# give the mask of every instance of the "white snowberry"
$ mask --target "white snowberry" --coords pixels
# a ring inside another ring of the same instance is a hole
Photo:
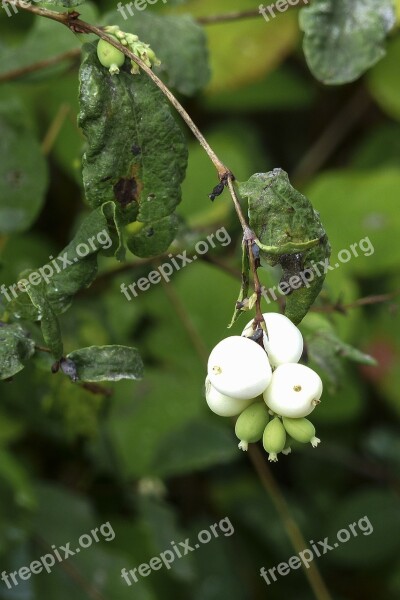
[[[275,367],[282,364],[298,362],[303,352],[303,339],[300,330],[285,316],[279,313],[264,313],[263,315],[268,332],[268,336],[264,331],[263,338],[263,344],[269,358],[271,365]],[[242,335],[249,337],[254,333],[252,326],[253,321],[250,321],[243,330]]]
[[[208,377],[207,376],[205,384],[205,395],[207,403],[210,409],[216,414],[223,417],[232,417],[241,414],[255,399],[247,399],[243,400],[230,397],[220,393],[212,386]]]
[[[211,353],[208,362],[208,376],[213,387],[222,394],[238,399],[245,399],[254,398],[261,394],[270,384],[272,373],[271,367],[266,353],[260,345],[253,341],[241,336],[230,336],[217,344]]]
[[[323,385],[321,380],[317,373],[308,367],[295,363],[289,363],[277,367],[272,376],[271,384],[265,391],[263,395],[267,406],[275,413],[284,417],[301,418],[310,414],[319,403],[323,389]]]

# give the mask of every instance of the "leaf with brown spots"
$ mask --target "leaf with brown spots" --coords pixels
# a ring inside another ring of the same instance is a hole
[[[164,244],[152,241],[149,254],[153,253],[155,243],[158,248],[163,247],[175,232],[174,219],[165,219],[172,215],[181,198],[181,186],[187,166],[187,151],[185,139],[163,95],[149,78],[143,73],[132,77],[127,68],[122,70],[119,75],[111,76],[107,69],[99,64],[94,46],[88,44],[84,49],[84,55],[80,71],[80,104],[79,123],[87,139],[87,146],[83,159],[83,179],[87,201],[94,209],[110,200],[117,204],[121,222],[126,224],[137,220],[146,224],[162,222],[171,224],[171,231],[163,233]],[[142,253],[146,253],[146,249],[140,244]],[[155,227],[155,236],[159,227]]]

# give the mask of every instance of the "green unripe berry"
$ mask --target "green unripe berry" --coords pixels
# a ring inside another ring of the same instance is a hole
[[[308,419],[304,418],[298,418],[300,419],[283,417],[283,423],[284,427],[289,435],[295,440],[302,443],[306,443],[310,442],[314,448],[321,442],[315,435],[315,427]]]
[[[119,73],[119,69],[124,63],[125,59],[125,55],[119,50],[104,40],[100,39],[97,46],[97,55],[101,64],[105,67],[109,68],[111,75]]]
[[[268,410],[264,402],[260,401],[250,405],[241,413],[236,422],[235,429],[235,433],[240,441],[239,448],[245,451],[248,449],[248,443],[253,443],[258,442],[262,438],[264,430],[269,420]]]
[[[265,450],[269,455],[268,460],[272,462],[276,462],[278,460],[277,455],[279,453],[285,448],[286,444],[286,432],[281,421],[278,417],[276,417],[268,423],[264,431],[263,438],[263,445]]]

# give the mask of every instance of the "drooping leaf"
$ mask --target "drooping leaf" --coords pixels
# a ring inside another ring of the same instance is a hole
[[[328,239],[317,212],[307,198],[291,186],[287,173],[280,169],[276,169],[270,172],[254,174],[246,183],[239,184],[239,192],[248,199],[249,209],[249,223],[257,238],[256,242],[260,249],[260,257],[272,266],[280,264],[284,270],[280,286],[286,297],[285,314],[295,323],[299,323],[306,314],[321,290],[325,275],[317,276],[313,268],[314,262],[329,260],[330,250]],[[308,270],[314,274],[312,281]]]
[[[163,79],[168,87],[174,88],[183,95],[192,96],[200,90],[207,84],[210,74],[208,63],[208,55],[205,32],[190,15],[177,16],[163,15],[158,15],[149,11],[139,12],[133,6],[134,18],[126,20],[120,12],[114,11],[104,16],[107,24],[118,25],[122,31],[133,33],[139,36],[140,40],[149,44],[161,61],[161,65],[155,70]],[[125,14],[130,15],[128,10],[125,6]]]
[[[362,364],[372,366],[376,366],[377,362],[373,357],[342,341],[337,334],[333,325],[325,318],[321,315],[310,312],[303,321],[301,327],[303,335],[308,359],[318,367],[322,376],[329,381],[330,387],[332,391],[338,390],[343,384],[345,377],[345,367],[343,359]],[[351,388],[350,383],[347,387]]]
[[[45,342],[51,351],[55,359],[58,360],[63,356],[63,346],[60,326],[57,317],[52,308],[46,296],[46,284],[42,281],[38,286],[30,285],[26,286],[26,292],[30,299],[33,305],[37,310],[40,321],[42,334]],[[23,274],[23,276],[28,277],[29,273],[28,272]]]
[[[300,27],[305,33],[303,46],[308,66],[316,78],[326,84],[336,85],[350,82],[355,80],[385,55],[384,42],[387,34],[392,28],[396,21],[396,17],[393,0],[314,0],[310,6],[303,8],[300,14]]]
[[[77,292],[90,286],[97,274],[97,256],[99,252],[109,255],[114,255],[121,260],[124,256],[124,252],[119,209],[113,202],[108,202],[89,213],[83,220],[74,237],[65,249],[61,251],[58,256],[36,270],[37,275],[42,283],[42,300],[39,304],[35,304],[29,294],[20,292],[16,298],[12,298],[6,307],[15,317],[35,321],[40,320],[44,310],[47,315],[46,321],[53,319],[48,311],[54,311],[55,315],[64,313],[70,306],[73,298]],[[48,309],[43,309],[44,304],[48,304]]]
[[[93,346],[77,350],[67,355],[67,359],[73,362],[76,368],[77,380],[89,382],[110,381],[118,381],[122,379],[140,379],[143,374],[143,364],[137,349],[128,347],[115,345],[113,346]]]
[[[31,131],[21,125],[8,123],[7,116],[0,114],[0,154],[2,158],[0,162],[0,233],[22,232],[30,227],[37,217],[43,205],[47,184],[47,169],[45,160],[42,155],[39,143]]]
[[[154,231],[161,229],[160,243],[149,237],[148,255],[154,254],[154,246],[159,253],[167,248],[171,240],[171,227],[167,227],[166,236],[164,222],[159,226],[157,222],[172,214],[181,199],[181,183],[184,177],[187,161],[187,149],[181,130],[171,113],[168,105],[162,94],[144,73],[134,76],[123,70],[116,76],[111,76],[107,69],[100,66],[94,46],[86,46],[80,73],[80,105],[79,122],[88,141],[88,146],[83,159],[83,177],[86,196],[91,207],[97,207],[106,202],[111,201],[117,204],[121,216],[120,220],[129,223],[136,220],[150,225]],[[146,254],[146,245],[140,242],[142,256]]]
[[[17,324],[8,324],[0,323],[0,380],[12,377],[23,369],[27,360],[35,353],[35,344],[33,340],[29,338],[21,325]]]

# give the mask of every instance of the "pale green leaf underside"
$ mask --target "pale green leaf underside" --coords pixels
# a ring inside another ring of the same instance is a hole
[[[28,338],[23,328],[18,324],[13,324],[9,325],[0,323],[0,379],[2,380],[13,376],[23,369],[27,360],[35,353],[35,345],[34,341]]]
[[[94,382],[107,381],[118,381],[124,379],[130,379],[135,380],[140,379],[143,375],[143,364],[138,351],[134,348],[116,345],[111,346],[93,346],[80,349],[69,354],[67,358],[72,361],[75,365],[77,372],[78,381]]]
[[[336,85],[354,81],[383,57],[385,53],[384,42],[387,34],[395,24],[396,18],[393,0],[313,0],[312,5],[302,9],[300,13],[300,26],[305,34],[303,45],[306,59],[310,70],[317,79],[325,84]]]

